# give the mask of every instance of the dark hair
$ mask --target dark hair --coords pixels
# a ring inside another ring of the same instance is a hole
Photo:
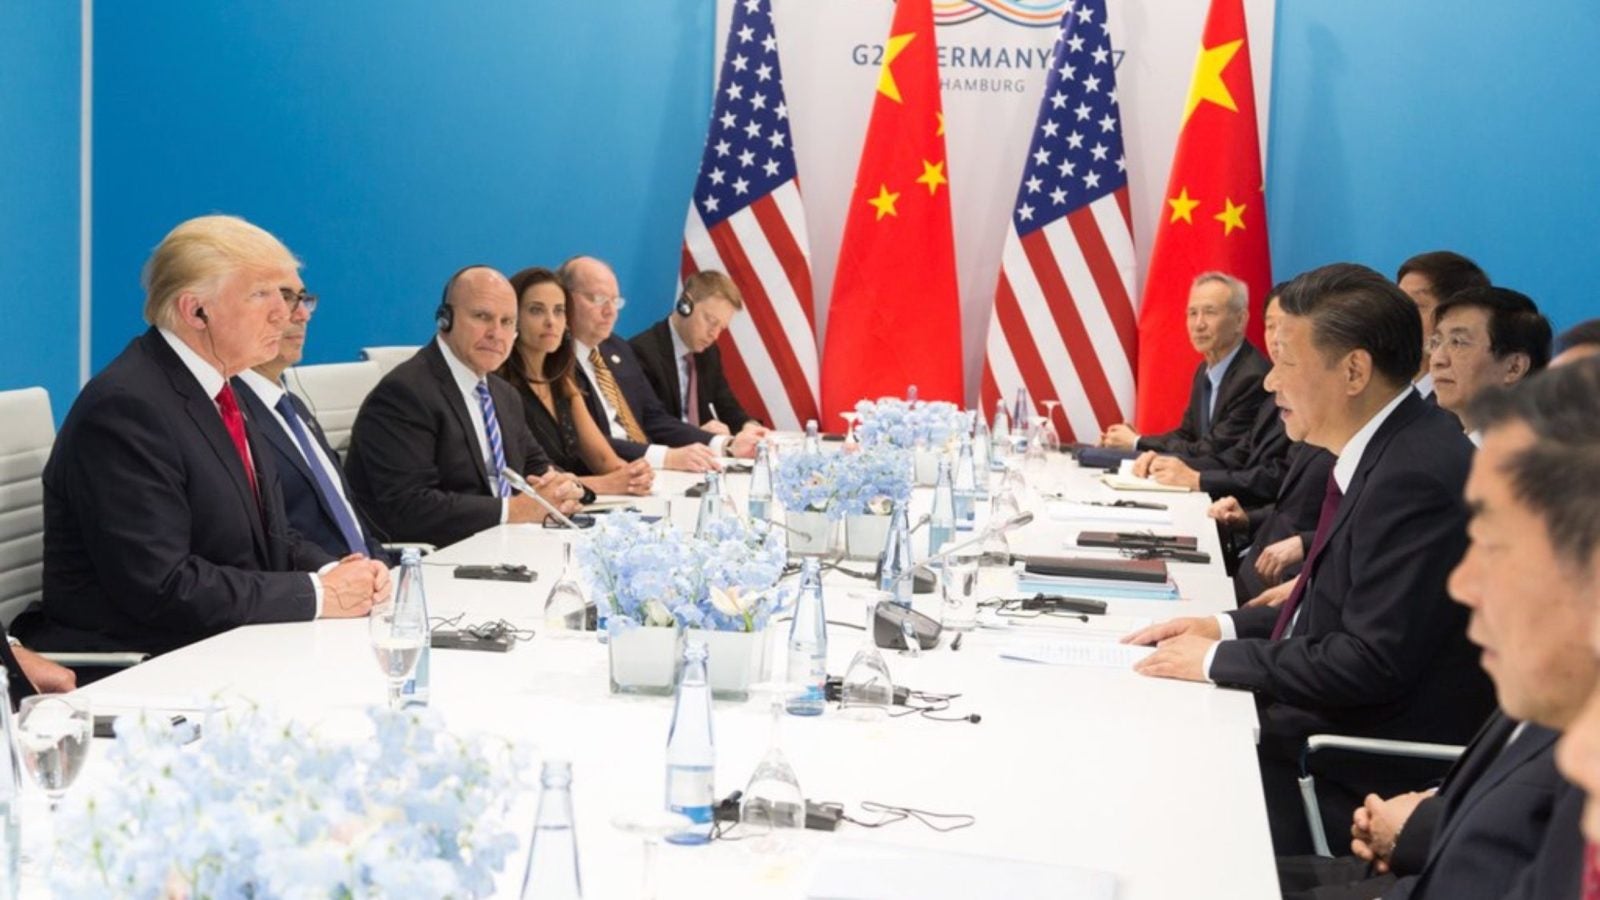
[[[1353,263],[1334,263],[1303,273],[1283,288],[1279,302],[1284,314],[1312,319],[1312,342],[1329,361],[1354,350],[1364,350],[1370,355],[1374,370],[1394,386],[1408,385],[1421,364],[1421,322],[1414,304],[1397,286],[1372,269]]]
[[[1395,279],[1396,283],[1410,273],[1420,274],[1428,280],[1436,296],[1442,300],[1468,288],[1488,286],[1491,282],[1485,271],[1469,258],[1451,251],[1440,250],[1417,254],[1402,262]]]
[[[1600,318],[1585,321],[1573,326],[1562,333],[1556,341],[1555,352],[1560,353],[1577,346],[1594,345],[1600,345]]]
[[[1274,284],[1264,297],[1269,301],[1274,297],[1281,297],[1284,291],[1292,281],[1283,281]]]
[[[1558,555],[1579,571],[1587,571],[1600,541],[1600,358],[1589,358],[1559,368],[1547,369],[1512,386],[1496,386],[1482,392],[1470,402],[1467,417],[1486,432],[1517,421],[1525,424],[1535,434],[1535,444],[1513,457],[1506,467],[1515,495],[1543,518]]]
[[[1533,300],[1522,293],[1502,287],[1484,286],[1462,290],[1441,301],[1435,309],[1435,323],[1441,322],[1448,311],[1473,307],[1485,311],[1489,318],[1490,350],[1497,360],[1514,353],[1525,353],[1530,361],[1530,373],[1546,368],[1550,358],[1552,328],[1547,318],[1541,314]]]
[[[575,352],[570,330],[564,332],[560,346],[545,356],[541,373],[536,377],[527,372],[525,362],[515,347],[498,373],[516,385],[524,385],[531,380],[559,385],[561,389],[556,396],[569,396],[576,386],[571,377],[575,364]],[[547,283],[555,284],[561,288],[566,305],[570,309],[572,302],[570,293],[551,269],[536,266],[523,269],[509,279],[516,295],[519,317],[525,291],[537,285]]]

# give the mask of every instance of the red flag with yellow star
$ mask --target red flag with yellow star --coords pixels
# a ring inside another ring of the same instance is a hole
[[[822,365],[821,389],[825,431],[841,427],[838,416],[861,399],[904,394],[908,385],[917,385],[919,399],[942,399],[964,404],[961,328],[936,44],[930,0],[899,0],[884,52],[874,104],[847,216],[832,290]]]
[[[1187,337],[1186,312],[1190,284],[1199,273],[1215,270],[1236,276],[1248,286],[1251,309],[1247,333],[1252,341],[1261,344],[1261,307],[1271,283],[1262,173],[1249,46],[1242,0],[1212,0],[1186,105],[1141,302],[1137,377],[1136,430],[1142,433],[1162,432],[1176,425],[1187,402],[1194,369],[1200,359]]]

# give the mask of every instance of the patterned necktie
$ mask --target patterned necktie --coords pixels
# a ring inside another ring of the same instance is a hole
[[[259,502],[259,493],[256,474],[249,450],[244,420],[231,384],[225,382],[222,388],[215,397],[223,422],[235,447],[254,496]]]
[[[636,443],[648,443],[648,439],[622,394],[613,374],[598,351],[598,347],[590,350],[589,360],[594,370],[598,389],[615,411],[628,439]]]
[[[685,353],[683,359],[687,366],[687,381],[686,420],[691,426],[700,427],[701,421],[698,406],[698,392],[696,367],[693,353]]]
[[[506,466],[502,437],[493,401],[486,381],[479,381],[475,389],[480,403],[489,450],[493,482],[498,485],[497,496],[504,498],[509,497],[511,493],[510,484],[501,473]]]
[[[1595,843],[1589,842],[1585,849],[1581,896],[1582,900],[1600,900],[1600,851]]]
[[[284,392],[279,399],[275,407],[288,426],[313,476],[317,488],[327,508],[331,511],[349,552],[366,554],[366,545],[348,502],[337,490],[329,474],[325,469],[309,435],[289,394]]]
[[[1308,586],[1315,565],[1327,541],[1342,499],[1342,492],[1330,470],[1325,494],[1313,542],[1298,579],[1289,597],[1281,607],[1270,638],[1276,640],[1283,636],[1292,622],[1295,610]]]

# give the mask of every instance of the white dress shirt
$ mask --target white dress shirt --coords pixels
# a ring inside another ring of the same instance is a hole
[[[158,328],[159,332],[206,394],[212,400],[220,419],[221,411],[216,402],[216,397],[226,382],[221,372],[192,349],[172,332],[164,328]],[[316,573],[306,573],[312,582],[315,598],[315,617],[320,618],[323,610],[323,588],[318,575],[336,566],[336,562],[325,565]],[[247,441],[246,456],[251,456]],[[249,464],[254,468],[253,456]]]
[[[1434,379],[1430,370],[1415,381],[1413,385],[1421,397],[1425,399],[1434,393]]]
[[[1368,445],[1383,423],[1413,391],[1409,386],[1402,390],[1364,424],[1347,442],[1338,457],[1332,471],[1332,477],[1342,493],[1347,491]],[[1222,640],[1232,640],[1238,638],[1232,617],[1226,614],[1217,614],[1215,618],[1218,624]],[[1211,680],[1210,673],[1217,645],[1214,644],[1208,651],[1203,662],[1203,672],[1207,681]],[[1303,607],[1295,610],[1292,618],[1284,633],[1285,638],[1292,634]],[[1304,592],[1309,592],[1311,586],[1307,584]],[[1300,577],[1307,577],[1303,572]]]
[[[497,496],[499,489],[499,472],[494,462],[488,439],[477,386],[485,381],[458,359],[441,335],[436,337],[436,341],[465,404],[481,451],[484,457],[484,469],[489,474],[487,485],[492,496]],[[502,498],[500,523],[504,524],[508,520],[509,508],[509,498]],[[496,408],[496,418],[501,421],[502,436],[505,431],[504,421],[507,411]],[[514,415],[521,415],[521,409],[512,411]]]

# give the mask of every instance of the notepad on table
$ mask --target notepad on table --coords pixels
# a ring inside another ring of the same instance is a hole
[[[1001,648],[998,655],[1004,659],[1053,665],[1098,668],[1127,669],[1154,651],[1154,647],[1129,645],[1111,641],[1087,639],[1018,640]]]
[[[1175,522],[1170,510],[1156,510],[1128,507],[1100,506],[1087,503],[1065,501],[1048,503],[1046,512],[1052,520],[1081,523],[1115,523],[1125,525],[1157,525],[1174,526]]]

